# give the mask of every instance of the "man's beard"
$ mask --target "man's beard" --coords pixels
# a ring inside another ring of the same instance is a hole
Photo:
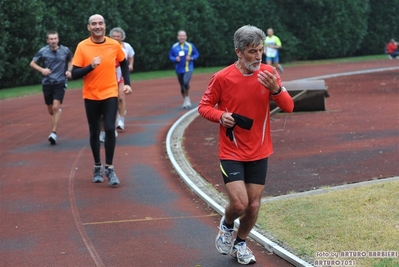
[[[250,72],[252,72],[256,71],[260,69],[260,65],[261,61],[259,60],[255,60],[251,62],[249,62],[244,59],[243,58],[242,62],[241,62],[245,69],[246,69]]]

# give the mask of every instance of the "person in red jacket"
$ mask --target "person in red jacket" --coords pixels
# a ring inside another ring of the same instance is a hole
[[[396,58],[399,59],[399,53],[398,46],[398,42],[397,42],[393,39],[392,38],[388,44],[387,43],[386,49],[387,53],[390,57],[392,60],[392,58]]]
[[[261,63],[264,47],[265,33],[257,27],[247,25],[238,29],[234,35],[234,44],[237,61],[221,70],[213,75],[199,104],[198,110],[199,114],[210,121],[219,124],[219,154],[220,166],[229,201],[219,225],[219,230],[215,240],[216,249],[223,254],[231,254],[241,264],[248,264],[256,262],[255,257],[247,246],[245,241],[256,222],[261,201],[261,197],[264,190],[268,163],[268,158],[273,152],[270,129],[270,99],[273,99],[282,110],[289,113],[293,111],[294,103],[292,98],[283,86],[280,76],[274,67]],[[240,224],[234,241],[234,221],[239,218]]]

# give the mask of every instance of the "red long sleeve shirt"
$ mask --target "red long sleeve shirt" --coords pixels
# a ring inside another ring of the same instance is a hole
[[[220,124],[219,139],[219,158],[222,160],[253,161],[268,157],[273,153],[272,142],[270,132],[270,96],[282,110],[286,112],[292,112],[294,107],[293,100],[287,91],[283,90],[277,95],[273,96],[264,86],[259,83],[257,76],[258,72],[266,70],[273,73],[273,69],[270,65],[261,64],[260,70],[255,72],[248,76],[243,75],[233,64],[213,75],[209,84],[199,104],[198,111],[200,115],[213,122],[220,123],[221,116],[225,112],[235,113],[253,119],[253,127],[249,130],[243,129],[237,126],[233,129],[235,140],[231,141],[226,135],[226,128]],[[281,87],[281,79],[277,73],[278,83]]]
[[[397,50],[398,48],[399,47],[395,44],[391,42],[389,42],[386,47],[388,54],[390,54]]]

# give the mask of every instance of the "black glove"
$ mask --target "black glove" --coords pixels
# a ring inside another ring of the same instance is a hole
[[[248,130],[250,130],[253,124],[253,119],[237,114],[233,113],[232,116],[234,119],[236,123],[233,127],[229,128],[226,129],[226,137],[227,135],[232,142],[234,138],[233,135],[233,130],[235,127],[237,125],[242,128]]]
[[[234,119],[237,125],[244,129],[250,130],[253,124],[253,119],[237,114],[233,113],[232,116]]]
[[[233,139],[233,130],[236,125],[236,123],[233,127],[229,128],[226,129],[226,136],[228,136],[231,142],[232,140],[233,142],[234,137]]]

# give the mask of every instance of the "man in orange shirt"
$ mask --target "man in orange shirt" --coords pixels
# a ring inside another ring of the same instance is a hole
[[[116,141],[115,132],[115,124],[118,106],[118,86],[116,78],[115,65],[116,61],[120,62],[120,65],[125,84],[123,90],[124,94],[129,94],[133,91],[130,86],[130,81],[128,64],[121,46],[117,41],[105,36],[106,26],[104,18],[100,14],[96,14],[89,17],[87,28],[91,35],[90,37],[80,42],[77,46],[73,60],[72,79],[83,78],[83,97],[85,105],[86,114],[90,132],[90,143],[94,160],[93,183],[100,183],[104,181],[102,171],[102,165],[100,155],[100,142],[99,137],[101,126],[101,118],[104,117],[104,128],[106,133],[105,144],[105,174],[108,179],[109,185],[114,186],[119,184],[120,182],[114,171],[113,159]]]
[[[209,84],[199,104],[198,111],[205,118],[220,125],[219,138],[219,152],[220,166],[229,201],[219,225],[219,231],[215,240],[215,246],[220,254],[231,254],[241,264],[250,264],[256,262],[255,257],[247,246],[245,241],[256,222],[260,205],[262,193],[264,189],[268,164],[268,158],[273,152],[270,130],[270,99],[271,97],[284,112],[293,112],[294,101],[282,85],[281,78],[274,67],[261,63],[264,48],[265,32],[253,26],[247,25],[238,29],[234,36],[234,43],[237,61],[213,75]],[[234,226],[234,221],[239,218],[240,224],[233,242]]]

